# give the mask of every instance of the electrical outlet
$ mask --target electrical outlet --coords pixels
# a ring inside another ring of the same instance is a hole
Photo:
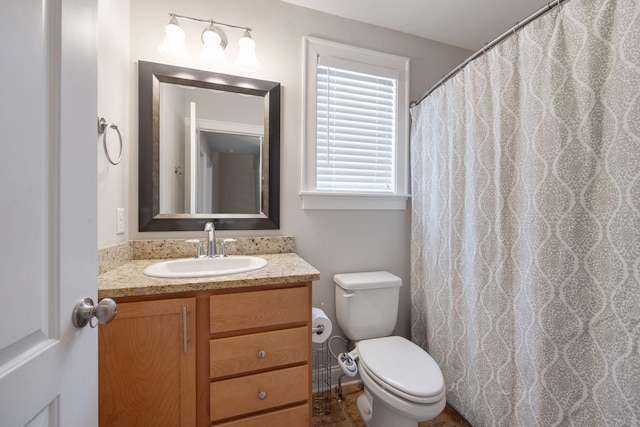
[[[125,209],[123,208],[117,208],[117,234],[119,235],[124,234],[125,230]]]

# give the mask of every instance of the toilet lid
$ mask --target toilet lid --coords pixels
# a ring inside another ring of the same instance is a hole
[[[388,337],[364,340],[359,342],[357,346],[358,352],[361,362],[365,364],[368,371],[374,375],[379,383],[383,382],[386,388],[393,388],[409,399],[414,398],[421,400],[426,399],[440,395],[444,390],[444,382],[441,370],[431,356],[417,345],[406,339],[398,336]]]

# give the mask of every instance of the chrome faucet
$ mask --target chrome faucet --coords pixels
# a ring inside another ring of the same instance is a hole
[[[213,222],[209,222],[205,224],[204,231],[208,233],[208,246],[207,257],[216,257],[217,253],[215,239],[215,228]]]

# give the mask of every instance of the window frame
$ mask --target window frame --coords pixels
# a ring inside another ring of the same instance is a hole
[[[303,83],[303,129],[301,198],[303,209],[373,210],[406,210],[409,193],[409,70],[410,59],[404,57],[333,42],[305,35],[303,39]],[[337,58],[338,60],[369,65],[375,68],[380,67],[396,71],[398,77],[396,107],[396,128],[394,176],[395,191],[386,193],[372,192],[360,192],[318,191],[316,185],[316,163],[317,153],[316,126],[317,63],[320,56]]]

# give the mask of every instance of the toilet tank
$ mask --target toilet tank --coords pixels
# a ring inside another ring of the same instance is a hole
[[[360,340],[387,336],[391,334],[396,324],[398,311],[399,291],[402,282],[400,278],[386,271],[340,274],[334,275],[336,316],[338,324],[347,337],[352,340]]]

